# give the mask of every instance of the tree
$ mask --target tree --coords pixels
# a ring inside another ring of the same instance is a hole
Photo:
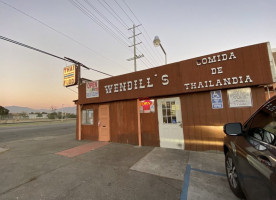
[[[76,114],[68,113],[66,113],[66,118],[76,118]]]
[[[28,116],[29,115],[25,112],[21,112],[20,114],[19,112],[19,116],[24,117],[22,118],[27,118]]]
[[[51,112],[53,113],[48,114],[48,118],[51,119],[56,119],[57,117],[57,113],[55,112]]]
[[[62,117],[62,112],[58,112],[57,115],[58,119],[61,119]]]
[[[9,114],[9,110],[1,106],[0,107],[0,115],[8,115]]]

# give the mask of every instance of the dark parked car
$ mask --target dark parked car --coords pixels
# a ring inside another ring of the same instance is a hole
[[[250,200],[256,199],[269,200],[273,199],[276,200],[276,123],[276,97],[272,97],[251,116],[243,126],[241,123],[230,123],[224,125],[224,131],[226,134],[224,141],[225,165],[228,181],[231,189],[236,196]]]

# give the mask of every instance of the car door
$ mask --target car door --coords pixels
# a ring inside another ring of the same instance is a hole
[[[273,199],[274,191],[272,193],[272,188],[273,186],[275,191],[275,180],[272,179],[275,175],[275,166],[276,162],[275,158],[276,124],[275,110],[270,110],[268,106],[265,106],[257,112],[245,126],[245,133],[244,137],[240,137],[237,142],[237,146],[239,168],[242,185],[245,191],[244,191],[248,199]]]
[[[248,142],[248,139],[244,137],[240,137],[236,139],[236,144],[237,164],[238,162],[237,169],[238,175],[240,179],[240,183],[247,198],[252,200],[255,199],[267,199],[267,200],[271,199],[270,182],[267,174],[269,174],[266,169],[267,167],[263,164],[261,162],[258,158],[258,154],[254,146]]]
[[[271,187],[272,195],[272,199],[276,199],[276,167],[274,164],[273,166],[273,173],[270,179],[271,179]],[[272,152],[274,161],[276,160],[276,148],[274,144],[273,148],[274,149],[270,151]]]

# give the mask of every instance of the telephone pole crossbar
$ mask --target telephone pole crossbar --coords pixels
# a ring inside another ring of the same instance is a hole
[[[133,38],[133,45],[129,46],[130,47],[134,47],[134,57],[132,58],[127,59],[127,61],[135,60],[134,61],[134,69],[135,73],[137,70],[137,66],[136,59],[138,59],[144,57],[144,55],[143,54],[139,55],[136,55],[136,45],[138,45],[142,43],[143,42],[136,43],[136,36],[140,35],[142,33],[136,34],[135,32],[135,28],[140,27],[138,26],[142,26],[140,25],[142,24],[135,26],[135,24],[133,24],[133,27],[128,29],[129,30],[133,30],[133,36],[129,37],[130,38],[128,39]]]

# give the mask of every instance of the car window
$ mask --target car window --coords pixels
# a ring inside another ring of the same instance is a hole
[[[269,103],[258,112],[251,121],[250,127],[248,130],[248,135],[256,139],[272,145],[276,146],[276,101],[272,101],[274,102]]]

